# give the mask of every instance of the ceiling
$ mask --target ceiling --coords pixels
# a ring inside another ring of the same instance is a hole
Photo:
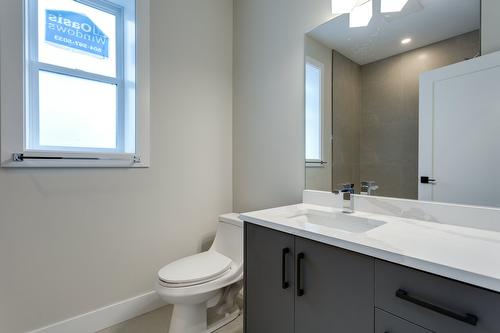
[[[369,63],[424,46],[475,30],[480,29],[481,16],[480,5],[480,0],[409,0],[401,12],[385,14],[380,13],[380,0],[374,0],[373,17],[367,27],[349,28],[349,14],[344,14],[337,17],[311,31],[308,35],[340,53],[361,65]],[[404,38],[411,38],[412,42],[404,45],[400,42]]]

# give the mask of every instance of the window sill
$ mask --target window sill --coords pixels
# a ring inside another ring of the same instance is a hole
[[[328,167],[328,162],[320,161],[306,161],[306,165],[305,163],[306,168],[324,168]]]
[[[37,161],[15,162],[11,161],[2,163],[1,167],[4,168],[72,168],[149,168],[149,165],[142,163],[119,162],[113,161]]]
[[[85,156],[79,156],[63,154],[55,154],[51,155],[43,154],[28,154],[24,158],[20,158],[14,154],[12,158],[1,163],[1,168],[149,168],[149,162],[128,154],[118,154],[102,155],[89,157],[89,155]]]

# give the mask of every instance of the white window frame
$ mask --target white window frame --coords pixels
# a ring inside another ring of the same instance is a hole
[[[308,64],[319,69],[320,71],[320,79],[321,85],[319,94],[320,94],[320,151],[320,159],[306,159],[306,167],[311,168],[322,167],[326,167],[327,163],[324,160],[324,103],[324,92],[325,86],[324,77],[325,65],[321,62],[309,56],[306,56],[304,67],[304,81],[305,83],[306,69]],[[306,87],[304,83],[304,111],[306,106]]]
[[[107,77],[79,71],[76,73],[71,70],[47,64],[33,63],[29,50],[34,46],[25,44],[25,34],[29,32],[27,20],[28,3],[35,0],[4,0],[0,5],[0,123],[1,127],[0,150],[0,163],[3,167],[149,167],[150,163],[149,110],[150,106],[149,85],[150,70],[149,65],[150,40],[149,35],[149,0],[129,0],[136,1],[135,17],[127,17],[126,10],[123,18],[127,23],[123,34],[132,34],[135,40],[134,48],[119,47],[124,53],[125,63],[119,64],[117,55],[117,65],[124,70],[121,78],[118,70],[116,80],[122,79],[122,106],[123,114],[121,118],[123,131],[135,132],[133,140],[121,133],[122,137],[119,148],[115,150],[99,149],[73,149],[69,151],[49,149],[30,150],[26,139],[30,124],[26,121],[27,111],[30,105],[25,97],[29,91],[27,85],[35,68],[41,68],[62,74],[109,81]],[[92,3],[93,8],[99,3],[108,5],[112,3],[117,4],[119,0],[78,0],[85,4]],[[135,63],[135,69],[125,68],[130,63]],[[126,94],[127,89],[135,89],[135,94]],[[25,157],[19,161],[18,156]]]
[[[124,8],[107,1],[97,0],[76,0],[82,4],[111,14],[116,17],[116,78],[101,75],[40,62],[38,58],[39,33],[37,24],[38,16],[37,0],[26,0],[29,4],[26,10],[26,14],[29,19],[26,23],[26,40],[27,44],[26,51],[26,70],[27,76],[25,81],[26,101],[25,111],[27,115],[27,119],[25,127],[27,143],[30,151],[56,151],[61,152],[68,151],[72,152],[109,153],[120,153],[125,152],[125,113],[124,102],[125,98],[124,83],[124,42],[125,38],[124,31]],[[39,71],[44,71],[102,83],[117,85],[117,102],[116,149],[89,148],[73,147],[41,146],[39,142],[39,108],[37,102],[39,98]]]

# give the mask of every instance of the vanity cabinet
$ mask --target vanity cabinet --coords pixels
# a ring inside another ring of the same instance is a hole
[[[399,317],[438,333],[500,333],[500,294],[453,280],[380,260],[375,260],[375,306]]]
[[[375,333],[433,333],[433,332],[424,328],[409,322],[401,318],[395,316],[389,313],[379,309],[375,309]]]
[[[259,332],[288,333],[293,332],[294,314],[294,255],[294,236],[245,223],[244,230],[244,245],[245,284],[244,293],[245,305],[244,310],[245,332]]]
[[[295,236],[296,268],[295,325],[295,333],[327,332],[362,333],[373,331],[373,300],[374,296],[373,265],[372,258]]]
[[[252,333],[338,333],[483,333],[500,333],[500,294],[495,292],[439,276],[341,249],[336,247],[245,222],[245,333]]]
[[[373,262],[372,258],[316,242],[247,223],[245,229],[245,333],[300,333],[323,332],[362,333],[373,332],[374,323],[373,306],[374,297]]]

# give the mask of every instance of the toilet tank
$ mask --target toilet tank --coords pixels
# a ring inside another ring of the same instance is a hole
[[[239,263],[243,263],[243,221],[239,219],[239,214],[235,213],[220,215],[215,239],[211,249],[216,251],[230,258],[235,262]]]

